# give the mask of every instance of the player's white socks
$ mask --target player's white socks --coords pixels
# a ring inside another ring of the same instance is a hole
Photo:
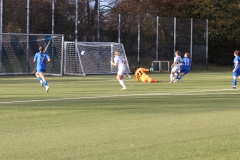
[[[174,76],[177,77],[178,75],[178,73],[175,73]]]
[[[172,74],[170,74],[170,81],[173,81],[174,79],[174,75]]]
[[[126,86],[123,80],[119,80],[119,83],[123,86],[121,87],[126,88]]]

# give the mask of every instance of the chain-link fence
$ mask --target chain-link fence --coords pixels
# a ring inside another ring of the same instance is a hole
[[[98,17],[96,8],[92,8],[82,1],[74,0],[47,0],[43,1],[29,0],[15,0],[15,4],[12,0],[0,0],[2,8],[0,14],[0,33],[26,33],[28,32],[34,34],[64,34],[65,40],[70,41],[78,40],[79,41],[97,41],[98,34],[100,37],[100,41],[107,42],[120,42],[124,44],[130,66],[137,65],[145,67],[149,67],[152,61],[168,61],[172,62],[174,57],[174,51],[179,50],[183,55],[185,52],[189,52],[193,61],[193,69],[207,69],[208,53],[208,38],[207,31],[208,27],[207,20],[174,18],[153,16],[154,15],[130,15],[120,14],[108,10],[100,12],[100,27],[98,31]]]
[[[111,21],[112,27],[111,25],[112,30],[104,30],[104,28],[100,28],[105,32],[104,40],[108,40],[107,33],[109,33],[109,40],[113,41],[117,41],[123,43],[126,50],[129,62],[132,65],[137,65],[146,67],[151,65],[152,61],[170,61],[171,64],[174,57],[174,53],[177,49],[179,51],[183,54],[187,52],[190,53],[193,63],[193,69],[198,70],[203,70],[207,69],[208,63],[207,58],[208,54],[207,48],[208,50],[207,41],[208,43],[207,32],[207,20],[192,19],[174,18],[153,16],[149,15],[142,16],[138,15],[119,15],[119,17],[115,17],[115,19]]]

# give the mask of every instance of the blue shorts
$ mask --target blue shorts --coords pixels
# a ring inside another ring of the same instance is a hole
[[[180,73],[182,73],[187,74],[190,70],[190,68],[184,67],[180,69]]]
[[[45,69],[39,68],[38,67],[36,71],[37,73],[41,73],[45,72]]]
[[[233,76],[236,77],[238,77],[240,74],[240,68],[238,68],[234,73],[233,71]]]

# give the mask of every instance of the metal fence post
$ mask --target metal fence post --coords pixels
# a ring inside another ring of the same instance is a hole
[[[121,14],[119,14],[118,28],[118,43],[121,43]]]
[[[55,0],[52,0],[52,34],[54,34],[54,28],[55,22],[54,21],[55,19],[54,14],[55,16]]]
[[[3,30],[3,0],[0,0],[0,34],[2,34]],[[0,35],[0,73],[2,73],[2,35]]]
[[[27,60],[26,65],[26,72],[29,73],[29,35],[30,25],[29,27],[30,19],[30,0],[27,0],[27,36],[26,51],[26,62]]]
[[[78,0],[76,0],[75,3],[76,3],[76,7],[75,20],[75,42],[79,41],[78,40]]]
[[[98,0],[98,6],[97,17],[98,15],[97,20],[97,41],[100,42],[100,0]]]
[[[156,61],[158,61],[159,57],[158,58],[159,52],[159,16],[157,16],[157,20],[156,33]]]
[[[76,6],[75,11],[76,9],[75,14],[75,42],[76,44],[78,40],[78,0],[76,0],[76,2],[75,0]],[[77,45],[75,44],[75,58],[74,62],[75,66],[75,73],[79,72],[78,71],[78,66],[77,68],[78,64],[77,66],[78,61],[77,63],[78,55]]]
[[[4,32],[3,31],[3,0],[0,0],[0,33]]]
[[[98,0],[97,16],[97,41],[100,42],[100,0]],[[99,73],[100,65],[100,61],[99,63],[100,60],[99,49],[97,46],[97,54],[98,52],[97,57],[97,73]]]
[[[54,27],[55,23],[54,20],[55,22],[55,16],[54,18],[55,12],[55,0],[52,0],[52,34],[54,34],[54,29],[55,25]],[[50,41],[52,40],[51,50],[52,58],[51,62],[52,66],[52,70],[53,72],[55,67],[54,64],[55,53],[54,48],[54,41],[53,37]]]
[[[190,36],[190,58],[192,61],[193,52],[192,54],[193,50],[193,18],[191,18],[191,29],[190,33],[191,31]]]
[[[208,70],[208,35],[209,31],[208,30],[208,26],[209,22],[207,18],[206,23],[206,70]]]
[[[174,17],[174,51],[173,55],[175,53],[176,49],[176,37],[177,25],[176,27],[177,24],[176,17]]]
[[[138,17],[138,59],[137,57],[138,62],[138,66],[140,66],[140,48],[141,38],[141,34],[140,36],[141,32],[141,18],[139,14]]]

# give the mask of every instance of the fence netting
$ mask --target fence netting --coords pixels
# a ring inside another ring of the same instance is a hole
[[[100,35],[100,42],[118,42],[124,44],[130,67],[136,65],[146,67],[150,67],[152,61],[169,61],[172,63],[174,56],[174,51],[179,50],[183,54],[187,52],[191,53],[193,64],[192,70],[196,69],[205,70],[207,65],[206,40],[206,20],[184,18],[162,17],[158,17],[155,15],[143,14],[145,15],[131,15],[115,13],[114,11],[105,10],[101,10],[100,21],[99,19],[100,27],[98,33],[98,24],[97,13],[95,9],[87,6],[85,1],[78,1],[78,10],[76,10],[76,0],[56,0],[54,6],[54,26],[52,29],[52,0],[48,0],[40,1],[30,0],[29,25],[29,33],[36,34],[64,34],[66,41],[73,41],[76,39],[82,42],[96,42],[98,39],[98,35]],[[16,4],[8,0],[3,0],[3,33],[27,33],[27,0],[15,0]],[[77,30],[77,35],[75,24],[76,14],[78,15]]]

